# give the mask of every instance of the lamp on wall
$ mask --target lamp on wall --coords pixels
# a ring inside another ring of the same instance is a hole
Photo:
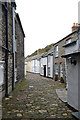
[[[77,62],[73,57],[71,60],[71,64],[72,64],[76,65],[77,63]]]
[[[70,63],[76,65],[77,63],[78,62],[74,59],[76,58],[70,57],[68,59]]]

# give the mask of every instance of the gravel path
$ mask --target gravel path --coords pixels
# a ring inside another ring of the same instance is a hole
[[[71,114],[72,112],[73,111],[69,109],[71,108],[68,108],[67,104],[62,102],[58,97],[56,93],[56,89],[60,88],[64,88],[65,86],[65,84],[57,82],[54,81],[54,80],[47,78],[45,78],[37,74],[35,74],[27,73],[27,75],[25,79],[24,79],[17,85],[16,86],[15,90],[11,93],[10,94],[9,98],[4,98],[3,101],[3,120],[6,118],[9,120],[9,118],[13,118],[13,120],[15,120],[19,118],[22,120],[28,120],[24,118],[28,118],[39,119],[41,118],[43,119],[58,118],[62,118],[62,120],[65,118],[69,118],[69,120],[71,120],[73,118],[75,120]]]

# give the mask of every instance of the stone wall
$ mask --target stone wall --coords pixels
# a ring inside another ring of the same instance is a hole
[[[66,77],[65,76],[65,59],[61,57],[61,56],[65,54],[65,48],[62,46],[65,44],[65,40],[63,40],[59,42],[54,45],[54,51],[53,52],[54,58],[53,62],[54,60],[53,69],[53,75],[55,80],[55,65],[57,62],[58,66],[58,79],[60,79],[60,71],[61,73],[60,68],[60,64],[62,64],[63,78],[65,82]],[[55,46],[58,45],[58,57],[55,57]]]
[[[2,5],[0,3],[0,46],[3,46],[2,45]],[[0,47],[0,60],[2,60],[2,48]]]
[[[21,26],[17,17],[16,18],[16,41],[17,47],[16,45],[17,49],[16,56],[17,62],[16,60],[17,70],[17,79],[18,81],[24,78],[24,34],[23,34]]]
[[[10,54],[8,54],[8,86],[9,90],[8,88],[9,92],[12,90],[12,13],[11,4],[8,3],[8,49],[10,50]],[[2,44],[5,48],[6,46],[6,11],[3,5],[2,10],[2,39],[3,37]],[[4,77],[3,90],[4,92],[2,93],[5,93],[5,88],[6,74],[6,66],[4,63]],[[2,59],[5,61],[6,61],[6,53],[7,51],[3,49]]]
[[[21,24],[19,20],[15,18],[16,20],[15,19],[16,23],[16,32],[15,30],[16,36],[16,44],[17,48],[16,53],[16,66],[15,66],[17,69],[17,80],[20,80],[24,78],[24,37],[23,30],[21,26]],[[12,10],[11,3],[8,3],[8,49],[10,52],[10,53],[8,52],[8,90],[10,94],[10,91],[12,91],[12,87],[13,71],[13,43],[12,28]],[[6,49],[6,13],[5,6],[4,8],[5,2],[4,5],[1,5],[0,3],[0,15],[1,17],[2,15],[2,20],[0,16],[0,47],[1,46],[4,46]],[[3,67],[4,65],[4,81],[2,86],[3,96],[5,95],[5,91],[6,85],[5,87],[6,83],[5,85],[6,81],[6,53],[7,51],[4,49],[3,48],[1,53],[1,47],[0,48],[0,60],[3,60],[4,62]],[[1,30],[1,26],[2,24],[2,28]],[[2,13],[1,11],[2,8]],[[2,57],[1,55],[2,53]]]

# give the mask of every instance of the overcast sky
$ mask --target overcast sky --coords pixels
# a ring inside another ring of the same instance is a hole
[[[71,33],[71,28],[74,22],[77,23],[78,21],[78,3],[80,0],[16,0],[17,6],[17,11],[19,14],[22,24],[26,37],[25,38],[25,56],[26,56],[32,53],[36,50],[40,48],[42,48],[49,44],[54,43],[58,41],[70,33]]]

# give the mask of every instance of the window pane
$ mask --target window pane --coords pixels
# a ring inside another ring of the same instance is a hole
[[[67,44],[71,43],[71,39],[67,39],[69,40],[66,40],[66,44]]]

